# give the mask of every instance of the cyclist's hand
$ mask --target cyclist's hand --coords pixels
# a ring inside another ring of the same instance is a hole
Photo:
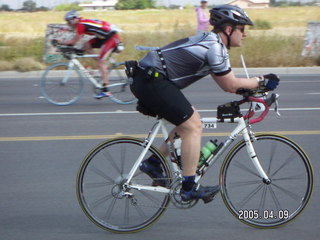
[[[259,85],[259,89],[262,90],[271,91],[277,88],[278,85],[280,80],[278,76],[274,74],[270,73],[271,74],[264,75],[260,77]]]
[[[59,40],[55,39],[53,39],[52,38],[51,43],[53,46],[56,46],[60,45],[60,44]]]

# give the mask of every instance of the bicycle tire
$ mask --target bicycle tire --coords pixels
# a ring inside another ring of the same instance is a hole
[[[250,226],[258,228],[275,228],[287,224],[297,217],[304,210],[308,203],[312,194],[313,188],[313,171],[311,163],[308,157],[301,147],[288,138],[282,136],[271,134],[262,134],[255,136],[256,140],[253,144],[261,165],[271,180],[270,185],[264,182],[255,170],[246,150],[244,139],[233,147],[227,155],[221,168],[220,176],[221,192],[223,200],[229,211],[240,221]]]
[[[157,192],[138,189],[127,189],[132,196],[122,196],[123,183],[126,181],[127,175],[133,166],[140,153],[145,149],[145,142],[137,138],[123,137],[103,142],[95,147],[85,158],[82,163],[78,172],[77,179],[77,195],[80,206],[88,218],[95,224],[105,230],[116,233],[131,233],[140,231],[149,227],[153,224],[161,217],[170,201],[170,194],[161,193]],[[161,165],[165,176],[170,182],[172,178],[171,172],[165,160],[160,153],[155,147],[151,146],[147,153],[146,157],[154,154],[157,158],[161,160]],[[152,186],[153,179],[138,169],[130,182],[147,186]]]
[[[111,66],[109,70],[109,83],[108,87],[111,94],[110,99],[114,102],[120,104],[131,104],[136,102],[137,100],[130,90],[130,85],[129,80],[126,75],[124,69],[124,62],[119,62],[121,63],[116,63]]]
[[[83,79],[78,69],[74,68],[70,70],[67,63],[58,63],[50,66],[46,69],[42,76],[40,80],[40,85],[39,83],[41,93],[43,97],[45,97],[47,101],[56,105],[62,106],[69,105],[77,101],[81,96],[83,92],[84,86]]]

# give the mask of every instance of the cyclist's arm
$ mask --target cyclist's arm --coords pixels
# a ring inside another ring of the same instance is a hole
[[[237,78],[232,71],[222,76],[218,76],[214,74],[211,74],[212,77],[220,87],[221,88],[225,91],[227,92],[234,93],[240,88],[254,89],[258,87],[258,82],[256,77],[250,78]]]

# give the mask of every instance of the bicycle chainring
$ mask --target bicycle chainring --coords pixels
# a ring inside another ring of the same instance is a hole
[[[170,193],[171,201],[176,208],[183,209],[188,209],[194,207],[197,203],[199,199],[192,200],[188,201],[184,201],[181,199],[180,192],[182,185],[180,181],[176,181],[178,182],[173,183],[171,187]]]

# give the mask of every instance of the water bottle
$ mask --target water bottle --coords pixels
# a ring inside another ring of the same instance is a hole
[[[179,137],[177,138],[175,138],[174,141],[173,145],[174,145],[176,156],[179,157],[181,156],[181,138]]]
[[[211,141],[213,140],[210,140],[203,146],[200,152],[200,157],[198,165],[198,167],[201,167],[212,154],[216,149],[217,147],[217,140]]]
[[[182,141],[180,137],[176,132],[175,135],[173,139],[173,144],[175,151],[174,149],[174,154],[172,155],[174,155],[173,159],[175,159],[172,161],[176,162],[179,167],[182,168],[181,159],[181,143]]]

